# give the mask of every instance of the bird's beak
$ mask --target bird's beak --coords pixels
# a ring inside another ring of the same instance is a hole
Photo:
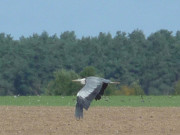
[[[80,82],[80,80],[78,79],[74,80],[71,81],[75,82]]]

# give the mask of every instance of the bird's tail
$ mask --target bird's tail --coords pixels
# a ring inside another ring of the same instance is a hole
[[[83,118],[83,106],[81,104],[77,103],[76,104],[75,113],[75,117],[78,119]]]

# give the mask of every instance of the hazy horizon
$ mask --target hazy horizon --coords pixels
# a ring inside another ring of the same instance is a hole
[[[103,0],[101,1],[95,0],[87,1],[79,0],[75,1],[71,0],[62,0],[60,1],[56,0],[52,1],[48,0],[45,1],[41,0],[31,0],[23,1],[13,0],[15,1],[8,0],[4,0],[0,2],[0,33],[10,34],[14,39],[18,39],[22,36],[29,37],[34,33],[41,34],[44,30],[50,35],[58,34],[58,36],[62,33],[66,31],[75,31],[77,38],[81,38],[83,36],[97,36],[101,32],[106,33],[110,32],[113,37],[118,31],[129,33],[137,29],[142,30],[146,37],[155,32],[161,29],[166,29],[173,32],[174,35],[180,28],[180,1],[176,0],[172,1],[168,0],[164,1],[157,1],[153,0],[149,1],[137,0],[139,1],[121,0],[122,1],[117,0],[107,1]]]

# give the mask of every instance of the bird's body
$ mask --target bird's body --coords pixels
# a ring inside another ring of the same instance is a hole
[[[102,95],[104,94],[104,90],[105,90],[109,83],[119,83],[117,82],[112,82],[109,80],[103,78],[95,77],[86,77],[88,78],[78,79],[73,81],[79,81],[83,84],[85,84],[85,85],[77,94],[77,100],[75,112],[75,117],[79,119],[82,118],[83,118],[83,108],[87,110],[88,110],[89,106],[93,99],[98,100],[100,100]]]

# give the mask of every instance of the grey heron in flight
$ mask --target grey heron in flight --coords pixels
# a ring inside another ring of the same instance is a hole
[[[77,101],[75,111],[75,117],[78,119],[83,118],[83,108],[87,110],[88,110],[89,106],[93,99],[98,100],[100,100],[102,95],[104,94],[104,90],[105,90],[109,83],[115,84],[119,84],[119,82],[113,82],[107,79],[96,77],[90,76],[92,77],[82,78],[84,79],[71,80],[75,82],[81,82],[79,83],[84,84],[84,86],[77,94]]]

